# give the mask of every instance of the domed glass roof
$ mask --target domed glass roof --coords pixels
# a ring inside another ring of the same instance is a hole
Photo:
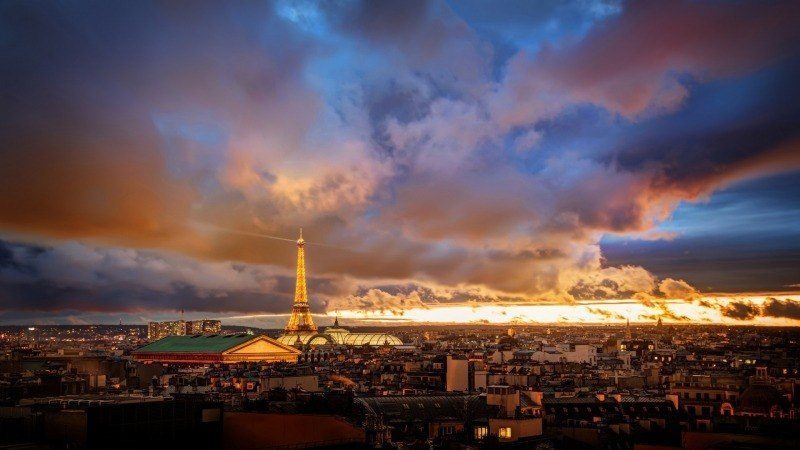
[[[358,346],[366,344],[372,346],[390,345],[391,346],[403,345],[402,341],[395,336],[384,333],[351,333],[343,337],[346,345]]]
[[[307,332],[303,333],[290,333],[280,336],[277,340],[281,343],[287,345],[322,345],[332,343],[343,345],[356,346],[368,345],[373,346],[384,346],[382,345],[396,346],[403,345],[403,342],[395,336],[384,333],[350,333],[346,329],[336,328],[338,329],[328,330],[322,333]]]
[[[282,335],[276,339],[277,341],[283,344],[288,345],[295,345],[299,340],[299,343],[304,345],[308,343],[311,338],[317,334],[313,332],[308,332],[306,333],[290,333]]]
[[[318,335],[308,340],[308,345],[314,346],[323,345],[329,344],[330,342],[329,338],[323,335]]]

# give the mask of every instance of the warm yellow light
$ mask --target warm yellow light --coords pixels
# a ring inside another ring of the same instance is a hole
[[[633,322],[655,323],[657,317],[661,316],[666,324],[678,321],[666,316],[658,306],[649,306],[634,300],[609,300],[566,304],[450,305],[413,308],[401,311],[378,310],[374,311],[344,310],[338,311],[339,316],[344,318],[391,322],[450,323],[488,323],[493,324],[524,323],[624,323],[628,318]],[[797,325],[798,321],[784,318],[766,317],[756,317],[750,320],[742,321],[723,316],[718,308],[710,308],[701,306],[696,302],[672,299],[664,303],[670,312],[678,317],[686,317],[693,323],[753,324],[764,325]],[[701,300],[724,306],[731,301],[746,301],[758,306],[762,305],[768,296],[705,297]],[[783,295],[779,298],[800,301],[800,295]]]

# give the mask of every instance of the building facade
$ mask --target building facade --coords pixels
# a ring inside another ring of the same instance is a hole
[[[180,320],[176,321],[148,322],[148,340],[154,341],[169,336],[178,336],[198,334],[217,334],[221,332],[221,322],[218,320],[212,320],[202,319],[204,320],[188,321]]]
[[[249,362],[297,362],[300,351],[293,347],[285,345],[264,335],[233,334],[231,335],[212,335],[168,336],[139,348],[132,353],[134,360],[145,362],[180,363],[203,364]]]

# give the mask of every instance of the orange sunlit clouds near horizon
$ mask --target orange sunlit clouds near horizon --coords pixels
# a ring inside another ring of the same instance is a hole
[[[702,296],[692,301],[678,299],[666,299],[650,305],[631,299],[580,301],[570,304],[506,304],[486,305],[472,304],[450,305],[433,305],[423,308],[413,308],[402,310],[375,310],[371,311],[343,310],[314,315],[321,318],[337,317],[355,323],[367,325],[449,324],[480,324],[511,325],[560,324],[566,325],[610,323],[621,324],[628,320],[632,323],[655,323],[660,316],[664,324],[714,324],[737,325],[800,326],[800,319],[764,315],[764,305],[771,299],[779,299],[786,304],[794,305],[800,310],[800,293],[786,293],[778,295],[771,294],[747,295]],[[282,314],[270,315],[256,315],[227,316],[222,319],[230,323],[251,324],[254,319],[269,317],[280,318],[287,316]],[[745,305],[752,308],[748,314],[741,314],[737,317],[732,316],[735,312],[731,305]]]

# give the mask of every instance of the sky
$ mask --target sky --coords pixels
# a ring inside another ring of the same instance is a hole
[[[265,236],[294,239],[302,226],[308,244],[307,257],[311,308],[321,325],[340,315],[346,323],[531,323],[642,322],[800,325],[800,3],[789,1],[402,1],[273,1],[233,5],[216,2],[36,2],[9,0],[0,6],[0,324],[138,323],[177,318],[219,318],[228,323],[281,328],[293,301],[295,245]]]

